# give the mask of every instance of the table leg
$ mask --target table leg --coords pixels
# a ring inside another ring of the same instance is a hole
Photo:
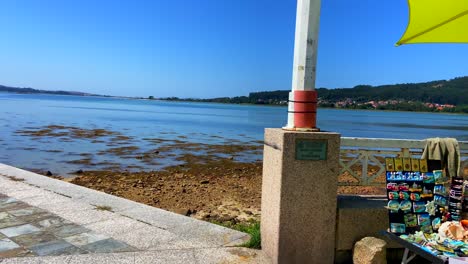
[[[403,257],[401,264],[407,264],[416,257],[416,254],[414,253],[412,253],[412,255],[408,257],[409,253],[410,252],[408,248],[405,248],[404,254]]]

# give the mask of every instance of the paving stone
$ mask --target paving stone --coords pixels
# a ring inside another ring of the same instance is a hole
[[[18,248],[6,251],[0,252],[0,259],[1,261],[1,258],[5,258],[28,257],[35,256],[37,255],[28,250],[21,247],[19,248]],[[5,263],[0,261],[0,263]]]
[[[126,217],[121,217],[123,216],[118,217],[116,216],[115,218],[101,222],[85,225],[88,228],[96,232],[102,233],[113,237],[113,236],[124,233],[133,232],[139,229],[145,229],[151,227],[151,226]]]
[[[166,250],[163,251],[135,253],[135,264],[164,264],[168,263],[175,264],[198,263],[195,258],[193,250]],[[199,263],[205,263],[204,261]]]
[[[2,192],[9,196],[19,200],[30,197],[34,197],[44,195],[44,193],[48,193],[46,191],[42,190],[39,188],[26,185],[23,183],[19,183],[21,184],[9,184],[8,188],[10,188],[4,192],[2,189]]]
[[[55,241],[51,241],[29,247],[27,248],[39,256],[48,256],[55,255],[53,256],[67,254],[76,252],[78,249],[64,240],[53,240]],[[86,251],[82,251],[83,253]]]
[[[54,193],[48,193],[40,196],[31,197],[22,199],[22,201],[29,204],[33,206],[39,207],[45,209],[42,207],[51,204],[68,202],[72,202],[71,198],[60,196]]]
[[[16,226],[22,225],[27,223],[21,220],[14,217],[9,217],[0,220],[0,229]]]
[[[106,211],[100,211],[93,209],[81,211],[76,210],[68,211],[63,211],[56,214],[61,217],[77,224],[84,225],[95,223],[112,219],[118,216],[114,213],[113,213]]]
[[[158,241],[158,239],[157,238],[152,241],[152,245],[151,246],[146,249],[148,250],[168,250],[189,249],[206,248],[211,246],[195,238],[191,239],[183,239],[179,237],[169,241]]]
[[[184,216],[167,211],[161,209],[148,206],[146,205],[140,204],[130,209],[119,212],[119,214],[135,219],[138,219],[157,227],[165,229],[169,229],[194,221],[194,219]]]
[[[0,200],[0,204],[6,204],[14,202],[18,202],[18,200],[7,196],[3,197],[1,197]]]
[[[0,233],[2,233],[8,237],[13,237],[21,235],[28,234],[40,231],[40,229],[34,226],[29,224],[24,224],[26,225],[17,226],[1,229],[0,228]]]
[[[135,264],[135,252],[126,252],[124,253],[113,253],[99,254],[95,254],[77,255],[71,256],[71,260],[66,264],[87,264],[91,263],[102,264]],[[56,262],[59,263],[65,263],[63,262]],[[149,262],[148,264],[153,263]]]
[[[3,259],[2,264],[42,264],[38,258],[34,257],[27,257],[25,258],[11,258]]]
[[[173,228],[169,229],[168,231],[172,232],[179,236],[182,239],[196,239],[202,241],[208,245],[213,246],[223,246],[237,240],[244,238],[249,235],[244,233],[206,222],[200,221],[195,221]]]
[[[66,225],[72,224],[73,223],[69,221],[60,217],[58,217],[55,215],[53,215],[49,214],[47,218],[39,219],[37,220],[39,221],[34,221],[34,224],[39,227],[41,228],[48,229],[55,228]]]
[[[119,252],[136,251],[138,250],[132,247],[131,247],[124,243],[113,239],[106,239],[83,246],[81,248],[87,251],[94,253],[104,253]]]
[[[35,223],[41,221],[44,219],[56,217],[55,215],[47,212],[41,212],[43,213],[38,213],[27,215],[25,215],[17,217],[17,219],[28,223]]]
[[[16,210],[9,210],[8,213],[12,215],[17,217],[33,215],[34,214],[46,213],[48,212],[39,208],[33,207],[26,207],[28,208],[24,208]]]
[[[80,234],[64,238],[64,240],[71,244],[75,246],[81,247],[95,242],[107,239],[109,239],[109,237],[107,236],[94,233],[83,233],[81,234]]]
[[[20,202],[12,202],[10,203],[0,203],[0,212],[4,212],[12,210],[16,210],[30,207],[28,204]]]
[[[0,252],[5,251],[11,250],[13,249],[20,248],[20,246],[13,241],[7,238],[2,238],[4,239],[0,239]]]
[[[57,256],[44,256],[40,257],[40,263],[38,264],[68,264],[72,260],[75,255],[61,255]],[[93,263],[100,264],[99,262],[95,262],[91,261],[85,264]]]
[[[90,230],[82,226],[77,225],[73,224],[68,224],[66,225],[51,229],[48,231],[50,232],[56,236],[62,238],[71,236],[82,233],[90,232]]]
[[[194,254],[196,259],[197,260],[193,262],[200,263],[209,264],[211,263],[215,264],[220,263],[242,263],[269,264],[271,263],[260,250],[256,250],[252,249],[237,247],[232,247],[230,248],[212,248],[198,249],[194,250]]]
[[[149,226],[149,227],[142,229],[138,229],[131,232],[128,232],[111,236],[115,239],[126,243],[129,245],[142,250],[151,249],[167,242],[177,239],[177,236],[165,230],[158,228]]]
[[[47,203],[41,204],[40,207],[41,208],[45,210],[52,212],[50,213],[60,214],[63,212],[72,211],[81,212],[85,210],[90,210],[96,208],[93,206],[88,204],[84,204],[73,200],[71,199],[67,199],[67,200],[59,202]]]
[[[9,214],[5,212],[0,212],[0,221],[7,218],[11,218],[13,217]]]
[[[39,244],[45,243],[51,241],[58,240],[55,236],[50,233],[46,232],[37,232],[35,233],[22,235],[11,238],[14,241],[18,244],[25,247],[30,247]]]

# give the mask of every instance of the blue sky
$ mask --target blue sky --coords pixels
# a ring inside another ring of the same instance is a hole
[[[252,91],[287,90],[291,85],[296,6],[296,0],[146,0],[121,1],[1,0],[0,5],[0,84],[51,90],[74,90],[102,94],[133,96],[148,96],[211,97],[245,95]],[[407,12],[406,0],[323,0],[317,74],[317,87],[339,88],[365,84],[373,85],[425,81],[468,75],[468,45],[455,44],[393,46],[406,28]]]

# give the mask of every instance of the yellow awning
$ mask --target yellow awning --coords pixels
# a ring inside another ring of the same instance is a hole
[[[406,31],[396,45],[419,43],[468,43],[468,0],[408,0],[409,10],[409,22]]]

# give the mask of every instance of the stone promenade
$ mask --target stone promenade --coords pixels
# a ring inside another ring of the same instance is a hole
[[[237,247],[250,238],[246,234],[219,226],[162,210],[58,180],[53,179],[6,165],[0,164],[0,264],[21,263],[233,263],[268,263],[261,251]]]

